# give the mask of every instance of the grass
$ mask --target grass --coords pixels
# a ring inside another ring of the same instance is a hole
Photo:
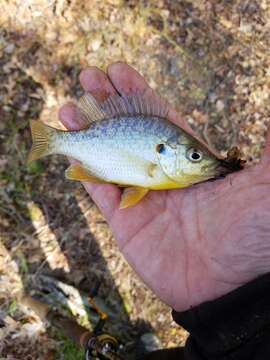
[[[59,333],[56,337],[57,341],[58,341],[59,347],[57,350],[57,352],[55,360],[61,359],[68,360],[83,360],[84,358],[84,351],[80,349],[72,342],[67,338],[63,336]]]

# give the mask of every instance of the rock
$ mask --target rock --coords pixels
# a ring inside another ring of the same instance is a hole
[[[136,347],[136,354],[137,358],[139,358],[146,354],[157,350],[162,349],[162,345],[160,339],[153,333],[146,333],[142,335],[139,340]]]
[[[10,54],[14,51],[15,47],[14,43],[11,43],[7,45],[4,50],[6,52],[4,53]]]
[[[224,102],[223,101],[219,99],[220,100],[217,100],[216,104],[216,108],[218,112],[222,112],[224,110],[225,106]]]

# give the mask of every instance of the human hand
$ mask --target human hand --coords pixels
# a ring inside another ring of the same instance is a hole
[[[119,206],[121,191],[117,186],[109,184],[101,185],[84,183],[85,187],[107,220],[122,252],[130,264],[148,286],[156,293],[159,298],[176,310],[182,311],[205,301],[214,299],[270,270],[270,202],[267,195],[270,189],[270,137],[260,164],[227,176],[225,179],[198,184],[189,188],[165,191],[152,191],[136,206],[119,211]],[[107,74],[93,66],[81,72],[80,80],[84,90],[91,93],[99,100],[104,100],[104,93],[133,93],[137,91],[151,91],[145,80],[131,67],[123,63],[115,63],[108,67]],[[70,130],[80,130],[80,123],[74,105],[68,104],[60,109],[59,116],[63,124]],[[183,128],[188,129],[183,119],[171,108],[168,115],[169,119]]]

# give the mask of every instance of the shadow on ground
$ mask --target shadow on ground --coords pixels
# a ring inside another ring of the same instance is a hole
[[[45,275],[70,285],[79,290],[81,296],[96,294],[116,317],[108,326],[110,330],[129,342],[141,333],[149,329],[149,322],[162,339],[164,346],[174,346],[184,342],[187,334],[171,322],[170,313],[136,277],[120,255],[104,220],[79,184],[66,181],[63,174],[68,162],[56,156],[26,166],[26,158],[30,145],[29,120],[38,119],[54,126],[61,126],[57,120],[57,110],[65,102],[81,95],[78,77],[81,68],[87,65],[98,65],[104,69],[109,62],[125,60],[135,66],[163,96],[180,110],[190,124],[208,142],[222,152],[237,144],[249,160],[258,159],[264,142],[264,135],[269,119],[269,26],[270,6],[266,1],[187,1],[121,1],[115,0],[97,1],[55,1],[23,2],[15,0],[1,2],[0,22],[2,26],[0,33],[0,184],[0,237],[5,249],[0,260],[4,265],[0,270],[0,310],[9,333],[1,339],[9,339],[12,346],[0,347],[0,352],[9,349],[7,353],[15,356],[11,334],[15,332],[19,343],[21,331],[29,320],[15,300],[23,287],[30,291],[40,291],[38,279]],[[61,349],[61,343],[54,335],[38,336],[39,346],[27,348],[27,341],[21,342],[19,359],[29,354],[36,359],[34,349]]]

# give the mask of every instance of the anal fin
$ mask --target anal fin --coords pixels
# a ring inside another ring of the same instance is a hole
[[[89,170],[84,168],[81,164],[72,164],[67,168],[65,172],[65,176],[66,178],[71,180],[86,181],[94,183],[105,183],[105,181],[101,179],[100,179],[94,175],[93,176]]]
[[[123,191],[119,208],[122,209],[129,207],[130,207],[136,204],[148,193],[149,189],[144,188],[140,187],[128,187]]]

